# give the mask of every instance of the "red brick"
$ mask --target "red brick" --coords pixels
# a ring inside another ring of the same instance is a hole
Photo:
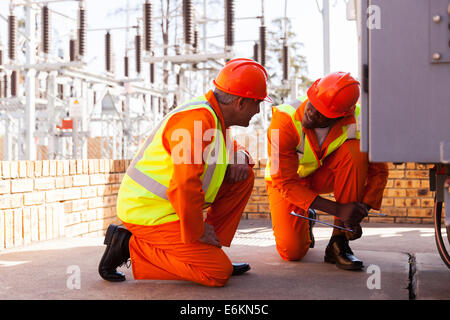
[[[4,235],[5,229],[5,215],[4,210],[0,210],[0,251],[5,248],[5,233]],[[1,169],[1,164],[0,167]]]
[[[89,181],[90,181],[89,175],[75,175],[77,176],[73,176],[73,186],[85,186],[89,185]]]
[[[57,171],[57,160],[50,160],[49,163],[49,175],[52,176],[56,176],[58,172]]]
[[[43,160],[42,163],[42,176],[46,177],[50,175],[50,161],[48,160]]]
[[[26,161],[27,175],[27,177],[34,177],[35,166],[33,161]]]
[[[14,209],[14,213],[13,211],[14,217],[14,247],[23,245],[23,232],[22,228],[23,220],[22,221],[23,214],[23,210],[22,208],[21,208]]]
[[[39,239],[39,225],[38,208],[36,207],[30,207],[30,211],[31,237],[31,241],[38,241]]]
[[[87,187],[82,187],[81,190],[82,194],[82,198],[88,198],[95,197],[97,194],[97,187],[95,186],[85,186]]]
[[[97,219],[97,210],[95,209],[90,209],[92,210],[88,210],[81,212],[81,221],[84,222],[92,221]]]
[[[33,179],[19,179],[17,180],[12,180],[11,183],[11,193],[28,192],[29,192],[33,191],[34,183]]]
[[[21,178],[26,178],[27,176],[27,162],[23,160],[19,161],[18,162],[18,176]]]
[[[406,174],[406,178],[410,178],[419,179],[424,178],[424,179],[429,177],[429,172],[426,170],[414,170],[412,171],[407,171]]]
[[[31,243],[31,207],[24,207],[23,210],[23,240],[25,245]]]
[[[19,172],[18,161],[10,161],[10,177],[14,179],[19,177]]]
[[[72,210],[73,212],[86,210],[88,209],[88,205],[89,203],[87,199],[82,199],[78,200],[73,200],[72,203]]]
[[[90,185],[96,185],[105,184],[107,183],[107,179],[105,175],[103,174],[93,174],[91,175],[90,176]]]
[[[81,197],[81,188],[77,187],[73,187],[75,188],[70,188],[64,189],[62,190],[63,194],[63,199],[65,200],[69,200],[80,199]]]
[[[77,173],[77,161],[75,160],[69,160],[69,174],[72,175],[76,175]]]
[[[61,189],[65,188],[65,184],[64,177],[62,176],[57,176],[53,179],[55,179],[55,185],[56,189]]]
[[[42,176],[42,161],[33,161],[34,165],[34,173],[36,177],[38,177]]]
[[[11,178],[10,169],[10,161],[3,161],[1,162],[2,170],[2,177],[6,179],[7,179]]]
[[[420,207],[420,200],[418,199],[406,199],[405,202],[406,202],[406,206],[409,207]]]
[[[76,173],[78,174],[82,174],[83,172],[83,160],[75,160],[76,162]]]
[[[12,210],[5,210],[4,213],[4,242],[5,248],[12,248],[14,245],[14,211]]]
[[[11,192],[11,184],[10,180],[0,180],[0,194],[6,194]]]
[[[33,192],[29,193],[25,193],[24,196],[23,201],[24,205],[35,205],[44,203],[45,199],[45,193],[43,192]]]
[[[64,164],[63,160],[56,160],[56,175],[58,176],[62,176],[63,174],[63,173],[64,167],[63,169]]]
[[[65,175],[65,176],[70,174],[70,165],[69,160],[64,160],[63,163],[63,175]]]
[[[42,206],[38,207],[38,228],[39,232],[38,233],[39,237],[39,241],[45,240],[47,239],[46,236],[46,210],[45,206]]]
[[[427,218],[432,216],[433,215],[433,211],[430,207],[430,209],[414,208],[409,208],[408,207],[407,212],[408,217],[420,217]]]
[[[35,190],[51,190],[55,188],[55,178],[49,177],[45,177],[47,178],[35,178],[34,181],[34,186]]]
[[[45,210],[45,214],[46,232],[46,238],[47,240],[55,238],[53,236],[53,208],[50,204],[50,206],[46,206]]]
[[[79,224],[81,221],[81,212],[73,212],[69,214],[66,214],[65,217],[65,225],[68,226],[76,224]]]

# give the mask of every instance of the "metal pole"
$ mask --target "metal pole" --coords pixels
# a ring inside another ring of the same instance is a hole
[[[35,97],[36,69],[30,68],[26,71],[25,82],[26,105],[25,116],[25,129],[26,133],[25,150],[24,158],[28,160],[36,160],[36,148],[34,135],[35,131]],[[28,38],[26,49],[26,62],[29,66],[35,64],[36,58],[35,26],[36,28],[35,10],[30,6],[25,6],[26,18],[26,34]]]
[[[330,24],[329,11],[329,0],[323,0],[322,14],[323,20],[323,39],[324,61],[324,75],[326,75],[330,73],[330,29],[329,22]]]

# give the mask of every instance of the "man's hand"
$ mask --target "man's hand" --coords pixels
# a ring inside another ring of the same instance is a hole
[[[347,227],[357,225],[368,215],[368,211],[365,205],[361,203],[357,202],[352,202],[354,203],[339,204],[337,208],[336,215],[344,224]]]
[[[368,214],[368,210],[366,205],[362,203],[358,202],[353,202],[355,203],[340,204],[337,209],[336,216],[343,222],[345,227],[353,230],[353,233],[346,233],[347,240],[354,240],[360,238],[362,235],[362,229],[360,223]]]
[[[245,180],[248,178],[248,171],[249,169],[248,164],[248,160],[247,155],[243,152],[238,151],[234,155],[234,162],[228,165],[224,180],[229,183],[234,183]]]
[[[203,235],[197,240],[200,242],[215,246],[219,248],[221,248],[222,247],[218,238],[214,230],[214,227],[210,225],[205,222],[204,225],[204,230]]]

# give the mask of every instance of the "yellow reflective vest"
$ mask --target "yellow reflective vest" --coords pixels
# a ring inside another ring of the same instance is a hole
[[[310,144],[308,139],[302,129],[301,121],[296,119],[295,115],[297,110],[307,98],[303,97],[291,103],[277,106],[273,108],[273,115],[277,112],[283,112],[289,115],[291,118],[300,138],[299,142],[296,148],[299,160],[299,164],[297,172],[300,177],[305,177],[309,175],[319,168],[323,164],[323,160],[342,145],[347,139],[360,139],[360,133],[356,123],[353,123],[342,127],[342,134],[329,144],[324,155],[321,159],[318,158]],[[265,181],[271,181],[271,162],[269,158],[266,166],[265,173]],[[360,106],[356,104],[355,113],[355,117],[357,120],[360,112]]]
[[[204,170],[202,176],[202,188],[205,193],[205,206],[213,202],[223,181],[229,160],[229,156],[226,147],[219,118],[205,96],[201,96],[175,109],[164,118],[153,130],[150,135],[140,147],[125,174],[120,187],[117,202],[117,216],[124,222],[141,225],[157,225],[178,220],[180,220],[166,194],[173,173],[174,165],[173,158],[166,150],[163,145],[162,137],[166,124],[173,115],[179,112],[201,108],[207,109],[213,116],[215,120],[215,130],[205,130],[212,136],[211,142],[203,152],[204,162]]]

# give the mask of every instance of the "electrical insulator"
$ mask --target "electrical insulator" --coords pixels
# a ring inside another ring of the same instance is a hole
[[[259,44],[260,48],[259,53],[260,64],[263,66],[265,66],[266,60],[266,36],[266,27],[265,25],[261,25],[260,28],[260,39]]]
[[[129,60],[128,56],[125,56],[124,59],[124,76],[127,77],[129,76]]]
[[[147,0],[145,4],[144,5],[144,17],[143,21],[144,29],[144,47],[145,51],[150,52],[152,51],[152,43],[153,39],[152,28],[152,7],[151,3]]]
[[[256,41],[253,47],[253,60],[259,62],[259,46],[257,42]]]
[[[0,47],[0,66],[4,65],[3,64],[3,51]]]
[[[8,50],[10,60],[15,60],[16,56],[16,18],[13,14],[8,17],[8,22],[9,42],[9,52]]]
[[[194,13],[192,0],[183,0],[183,6],[182,4],[183,12],[183,18],[184,36],[184,40],[185,44],[192,44],[193,42],[193,15]]]
[[[58,84],[57,87],[58,94],[58,98],[62,100],[63,98],[64,100],[64,85],[62,84]]]
[[[198,37],[199,39],[199,34],[198,30],[195,30],[194,33],[193,50],[194,53],[198,53],[199,46]]]
[[[234,33],[235,25],[234,21],[235,11],[235,7],[234,0],[225,0],[225,46],[233,46],[234,44]]]
[[[108,31],[105,36],[105,67],[107,72],[111,72],[112,70],[112,52],[111,39],[111,35],[109,31]]]
[[[288,48],[287,44],[283,44],[282,56],[283,70],[283,80],[288,80],[289,64],[289,59]]]
[[[50,50],[50,28],[49,13],[49,9],[47,5],[44,5],[42,9],[42,17],[41,15],[42,21],[42,49],[45,54],[48,54]]]
[[[136,55],[135,53],[136,65],[136,73],[140,74],[141,72],[141,52],[142,48],[141,44],[142,42],[141,37],[138,33],[135,37],[135,47]]]
[[[155,82],[155,67],[154,63],[150,63],[150,82],[153,83]]]
[[[85,55],[86,47],[86,12],[85,8],[81,5],[83,3],[81,2],[80,1],[78,28],[78,53],[81,57]]]
[[[75,61],[76,59],[76,40],[74,39],[70,39],[69,44],[69,51],[70,61]]]
[[[11,84],[10,82],[11,95],[12,97],[16,97],[17,95],[17,70],[16,72],[15,70],[11,72]]]
[[[3,82],[3,87],[4,85],[3,89],[4,97],[7,97],[8,81],[8,76],[5,74],[3,78],[4,79]]]

